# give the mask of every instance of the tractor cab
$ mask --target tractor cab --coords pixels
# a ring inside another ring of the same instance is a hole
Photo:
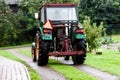
[[[47,20],[51,20],[53,24],[60,24],[64,23],[62,24],[69,23],[77,23],[78,22],[77,9],[76,11],[77,6],[74,4],[45,4],[47,5],[43,5],[41,8],[41,13],[40,11],[41,16],[41,20],[44,24]]]

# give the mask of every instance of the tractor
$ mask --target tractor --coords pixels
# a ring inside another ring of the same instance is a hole
[[[47,65],[49,58],[49,56],[62,57],[64,57],[65,60],[69,60],[69,58],[70,56],[72,60],[75,65],[82,64],[84,63],[86,55],[86,35],[84,29],[80,23],[78,19],[78,16],[77,5],[73,4],[46,4],[40,7],[40,11],[37,13],[35,13],[35,18],[38,23],[37,30],[35,38],[35,42],[32,43],[32,58],[35,63],[37,61],[38,66],[43,66]]]

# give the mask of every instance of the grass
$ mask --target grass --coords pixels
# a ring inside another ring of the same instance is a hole
[[[51,59],[49,59],[49,62],[47,66],[51,67],[51,68],[60,73],[64,75],[64,77],[65,77],[69,80],[99,80],[97,79],[96,78],[85,73],[81,71],[80,71],[77,69],[75,67],[63,64],[58,61]]]
[[[17,51],[30,58],[32,58],[31,54],[31,50],[28,48],[22,49],[24,48],[21,48],[17,49]]]
[[[120,34],[118,35],[112,35],[112,41],[115,42],[120,42]]]
[[[31,68],[28,64],[15,56],[8,52],[4,50],[0,50],[0,56],[3,56],[10,59],[23,63],[27,68],[30,75],[31,80],[41,80],[38,75],[35,71],[35,70]]]
[[[101,70],[104,71],[108,72],[115,75],[120,76],[120,52],[109,50],[104,50],[102,55],[90,54],[89,52],[87,55],[87,61],[86,59],[85,64],[89,65],[96,68]]]
[[[13,48],[17,48],[22,47],[31,46],[31,44],[24,44],[20,45],[10,46],[0,47],[0,50],[5,49]]]
[[[64,75],[64,77],[65,77],[69,80],[98,80],[96,78],[85,73],[81,71],[80,71],[74,67],[67,65],[61,63],[55,60],[51,59],[50,58],[47,66],[51,67],[51,68],[60,73]],[[25,49],[21,48],[22,49],[18,49],[19,52],[29,57],[30,57],[31,53],[29,49]],[[77,75],[77,76],[76,77],[76,75]]]

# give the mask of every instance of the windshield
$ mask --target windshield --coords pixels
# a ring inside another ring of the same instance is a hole
[[[47,7],[46,9],[46,13],[47,19],[49,19],[53,21],[66,20],[77,20],[77,16],[75,7],[69,7],[71,8],[67,7],[63,7],[65,8],[59,7],[55,8],[51,7]]]

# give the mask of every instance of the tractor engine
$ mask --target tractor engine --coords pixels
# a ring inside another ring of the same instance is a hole
[[[56,38],[56,45],[57,51],[62,51],[64,49],[62,49],[64,46],[65,33],[65,31],[63,27],[62,28],[58,28]]]

